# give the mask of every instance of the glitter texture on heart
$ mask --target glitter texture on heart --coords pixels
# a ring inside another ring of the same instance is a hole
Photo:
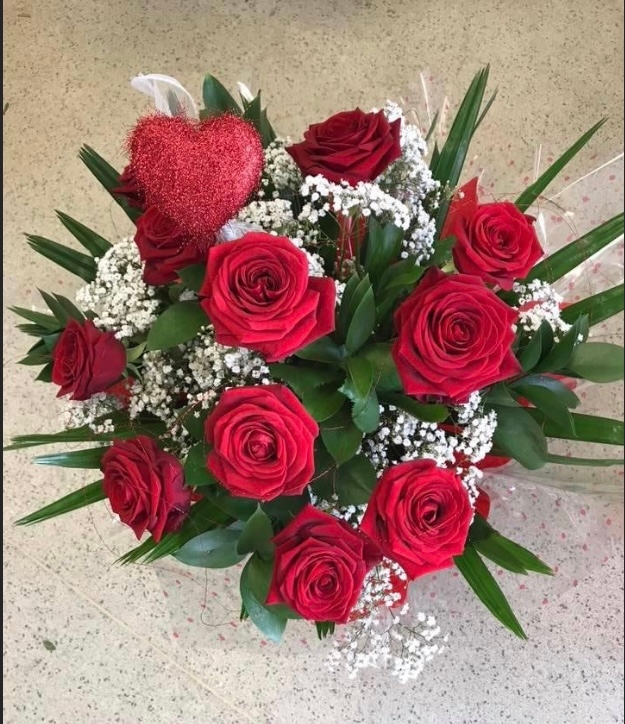
[[[132,170],[145,195],[147,205],[154,205],[196,241],[210,243],[218,230],[242,208],[259,183],[263,166],[263,149],[258,133],[250,123],[232,115],[223,115],[199,122],[180,116],[172,117],[154,115],[141,118],[128,138]]]

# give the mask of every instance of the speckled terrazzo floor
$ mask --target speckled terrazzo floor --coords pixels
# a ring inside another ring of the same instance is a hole
[[[24,531],[10,525],[19,516],[78,485],[79,474],[30,467],[26,453],[4,456],[4,714],[9,724],[38,722],[268,724],[500,724],[574,724],[623,722],[623,512],[620,504],[522,487],[506,501],[510,480],[492,481],[500,496],[495,511],[501,528],[536,547],[560,572],[555,580],[502,579],[531,638],[527,644],[513,640],[451,577],[425,584],[421,597],[449,612],[440,622],[452,631],[448,651],[433,662],[417,683],[403,687],[379,671],[354,682],[327,672],[324,649],[306,627],[294,627],[281,650],[267,644],[246,626],[232,626],[236,582],[218,573],[190,578],[172,566],[117,568],[111,563],[132,541],[112,523],[103,507]],[[365,108],[415,91],[417,72],[425,67],[444,80],[450,97],[458,99],[476,68],[490,61],[500,94],[483,137],[500,192],[518,176],[510,161],[531,166],[535,146],[543,140],[557,150],[604,114],[612,119],[577,170],[622,150],[623,8],[620,0],[510,3],[500,0],[430,2],[379,0],[229,0],[145,0],[141,1],[7,0],[4,4],[4,181],[4,305],[37,303],[36,286],[71,293],[76,282],[29,252],[19,232],[27,231],[62,239],[52,210],[59,207],[113,239],[127,232],[126,223],[76,159],[79,145],[86,141],[120,166],[123,134],[146,104],[127,84],[137,72],[169,72],[196,93],[207,70],[232,86],[238,79],[263,90],[277,128],[292,135],[336,110],[362,104]],[[55,429],[59,421],[51,389],[32,386],[30,369],[12,365],[28,341],[12,330],[13,319],[4,314],[4,435]],[[620,385],[587,392],[588,407],[608,415],[621,416]],[[597,198],[622,199],[622,168],[609,192],[599,189]],[[612,481],[618,472],[585,470],[576,479],[591,475],[597,485]],[[606,331],[623,336],[618,322]]]

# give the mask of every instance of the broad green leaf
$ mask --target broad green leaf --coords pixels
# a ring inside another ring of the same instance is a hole
[[[573,324],[580,315],[588,315],[590,326],[593,326],[623,311],[624,305],[624,285],[622,284],[594,295],[569,306],[562,311],[561,316],[564,321]]]
[[[376,343],[366,347],[361,353],[361,357],[363,357],[372,364],[374,372],[374,386],[382,392],[392,392],[399,391],[403,388],[391,353],[392,343]]]
[[[248,561],[242,572],[240,582],[240,591],[243,605],[250,619],[265,636],[275,642],[279,642],[286,627],[286,618],[279,615],[265,604],[271,580],[272,570],[272,562],[264,561],[256,556],[252,556]]]
[[[59,329],[59,323],[56,317],[48,314],[13,306],[8,309],[17,315],[18,315],[49,331],[51,331]]]
[[[540,468],[545,464],[547,455],[547,443],[540,425],[536,422],[528,411],[520,407],[498,406],[492,406],[497,414],[497,425],[493,439],[494,444],[497,449],[507,456],[512,457],[528,469],[533,470]]]
[[[202,499],[191,506],[190,512],[179,530],[173,533],[165,534],[158,543],[154,540],[151,536],[139,545],[119,558],[117,562],[124,564],[136,562],[143,559],[143,563],[149,563],[164,557],[175,554],[179,550],[189,541],[201,533],[214,529],[228,526],[232,522],[232,518],[214,505],[210,500]]]
[[[207,491],[202,491],[211,502],[218,508],[233,518],[240,520],[248,520],[254,513],[258,504],[257,500],[230,495],[226,490],[220,487]]]
[[[512,396],[507,386],[503,383],[498,383],[489,389],[484,396],[484,402],[489,405],[500,405],[517,407],[519,404]]]
[[[265,560],[269,560],[273,557],[274,551],[274,545],[272,541],[274,534],[273,528],[269,518],[259,504],[256,510],[252,516],[248,519],[240,535],[237,546],[237,552],[241,554],[257,553],[259,557]]]
[[[49,383],[52,382],[52,364],[48,364],[44,367],[43,367],[39,374],[35,379],[38,381]]]
[[[209,414],[209,410],[200,408],[195,404],[185,409],[182,413],[179,419],[183,427],[196,439],[201,441],[204,440],[204,427],[205,421]]]
[[[336,389],[335,385],[330,384],[321,386],[313,389],[303,397],[303,402],[304,406],[308,412],[318,423],[327,420],[337,413],[345,404],[346,396]]]
[[[367,292],[371,288],[371,284],[368,274],[361,279],[355,272],[347,281],[338,313],[337,330],[340,339],[345,339],[352,320],[357,309]]]
[[[358,305],[350,322],[346,337],[345,346],[347,350],[350,354],[355,354],[369,339],[375,327],[376,319],[376,311],[375,300],[372,288],[369,288]]]
[[[269,364],[269,369],[273,378],[279,379],[287,383],[298,396],[302,398],[308,394],[313,393],[315,389],[322,386],[339,380],[342,374],[340,370],[327,366],[279,363]]]
[[[146,346],[146,342],[142,342],[134,347],[128,348],[126,352],[126,358],[128,363],[136,362],[141,356],[145,350]]]
[[[272,519],[276,519],[285,525],[293,519],[306,505],[310,503],[310,495],[306,489],[301,495],[285,495],[263,503],[262,508],[267,515]]]
[[[209,324],[209,320],[198,302],[192,301],[183,301],[168,307],[156,320],[149,331],[147,339],[147,350],[164,350],[189,341],[199,333],[201,329]]]
[[[19,364],[27,366],[38,366],[48,364],[51,360],[50,354],[45,353],[43,354],[30,354],[19,360],[18,363]]]
[[[52,503],[18,520],[15,525],[27,525],[37,523],[61,515],[68,513],[91,504],[102,500],[106,497],[100,480],[75,491]]]
[[[354,358],[349,358],[346,362],[348,375],[346,380],[340,390],[348,399],[355,403],[366,401],[372,390],[374,383],[374,368],[370,361],[363,357],[358,357]]]
[[[337,469],[336,462],[326,449],[321,440],[317,439],[315,443],[315,472],[313,478],[310,483],[316,495],[326,500],[331,500],[336,493],[336,473]]]
[[[364,433],[373,433],[379,426],[380,418],[379,401],[375,390],[372,390],[369,396],[364,401],[360,402],[354,403],[352,407],[352,418],[356,426]]]
[[[329,636],[333,635],[335,630],[335,622],[315,622],[317,633],[319,640],[322,640]]]
[[[230,567],[238,563],[245,558],[245,554],[237,553],[237,544],[241,531],[230,528],[217,528],[201,534],[193,538],[186,543],[172,555],[179,561],[187,565],[213,569]]]
[[[565,167],[591,139],[599,129],[603,126],[607,119],[602,119],[584,134],[561,156],[532,184],[520,195],[516,201],[516,206],[522,211],[526,211],[551,183]]]
[[[519,637],[523,639],[527,637],[511,608],[505,596],[473,545],[468,543],[462,555],[454,558],[455,565],[481,601],[488,609],[502,624]]]
[[[517,354],[517,358],[522,367],[523,371],[528,372],[535,368],[539,364],[542,359],[548,355],[552,348],[554,343],[554,336],[552,327],[547,321],[543,321],[538,329],[534,333],[529,341]]]
[[[430,167],[434,178],[439,181],[443,187],[455,188],[458,183],[466,158],[471,140],[475,132],[489,76],[489,68],[485,67],[475,76],[464,98],[453,122],[444,145],[436,157],[432,159]],[[437,229],[442,230],[449,207],[449,199],[442,199],[439,208],[436,218]]]
[[[387,269],[389,265],[399,257],[404,233],[400,228],[391,223],[382,226],[372,215],[368,222],[368,232],[366,252],[364,263],[365,269],[370,276],[374,284]]]
[[[377,286],[379,299],[386,301],[389,294],[391,299],[396,299],[402,292],[406,288],[412,289],[418,280],[423,276],[425,269],[417,264],[413,256],[390,265],[383,274]]]
[[[443,422],[449,417],[449,411],[446,406],[438,404],[423,404],[405,395],[389,392],[380,392],[379,397],[381,402],[394,406],[406,412],[416,418],[426,422]]]
[[[344,359],[346,355],[344,347],[336,345],[329,336],[324,336],[313,342],[295,353],[296,356],[302,359],[319,362],[340,364]]]
[[[100,258],[112,247],[111,243],[89,228],[66,214],[57,210],[56,213],[58,218],[65,227],[90,254],[96,258]]]
[[[624,234],[624,215],[621,213],[548,257],[535,266],[523,282],[526,283],[538,279],[549,283],[553,283],[578,266],[615,240]]]
[[[591,415],[572,413],[575,429],[575,436],[550,422],[540,410],[531,408],[524,411],[531,415],[543,431],[545,436],[556,438],[623,446],[625,442],[623,421]]]
[[[73,451],[36,456],[32,461],[36,464],[71,468],[94,469],[99,469],[103,454],[110,448],[106,447],[99,447],[90,449]]]
[[[457,240],[455,236],[449,236],[443,239],[436,241],[433,254],[427,261],[427,266],[433,266],[442,267],[448,264],[452,259],[452,252]]]
[[[331,418],[320,424],[321,436],[326,449],[334,459],[339,466],[354,456],[360,446],[362,438],[362,432],[357,428],[352,419],[348,405],[344,405],[342,409]]]
[[[203,284],[206,272],[206,264],[195,264],[178,270],[178,274],[187,288],[197,293],[199,292]]]
[[[200,442],[189,449],[184,465],[185,483],[190,486],[203,486],[216,484],[216,480],[207,467],[207,457],[209,449],[205,442]]]
[[[540,375],[532,375],[510,384],[510,388],[520,397],[526,399],[545,414],[545,416],[557,425],[569,431],[574,435],[574,424],[569,408],[576,408],[579,404],[579,399],[568,387],[558,380]]]
[[[375,469],[365,455],[360,454],[353,457],[343,464],[339,466],[336,472],[336,490],[340,504],[344,506],[367,504],[377,481]]]
[[[113,190],[119,187],[120,174],[92,148],[85,144],[78,153],[81,160],[122,209],[130,219],[135,222],[143,212],[140,210],[131,206],[126,198],[120,195],[113,193]]]
[[[547,355],[543,357],[539,363],[534,367],[534,371],[539,372],[555,372],[565,370],[573,354],[575,348],[581,341],[587,337],[589,326],[587,316],[581,316],[576,319],[571,329],[565,333],[561,340],[553,344],[552,348]]]
[[[80,277],[85,281],[89,283],[95,279],[96,273],[96,264],[94,259],[90,256],[72,249],[68,247],[40,236],[26,234],[27,241],[30,247],[38,253],[50,260],[59,266]]]
[[[549,454],[547,458],[547,463],[563,465],[597,467],[623,466],[625,462],[622,458],[582,458],[578,457]]]
[[[213,76],[209,74],[205,76],[203,84],[202,96],[206,112],[205,116],[209,117],[226,113],[232,113],[236,115],[240,115],[241,111],[240,107],[225,87]]]
[[[584,379],[598,383],[607,383],[622,380],[624,375],[624,350],[622,346],[601,342],[588,342],[577,345],[568,364],[568,368]]]

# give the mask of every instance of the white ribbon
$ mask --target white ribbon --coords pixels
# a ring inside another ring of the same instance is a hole
[[[153,99],[154,104],[157,111],[169,116],[184,115],[193,118],[199,118],[198,110],[194,100],[190,93],[174,78],[166,75],[158,74],[141,74],[131,79],[131,87]]]

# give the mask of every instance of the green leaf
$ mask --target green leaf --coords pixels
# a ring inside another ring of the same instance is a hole
[[[380,392],[379,397],[381,402],[394,406],[406,412],[416,418],[426,422],[443,422],[449,417],[449,411],[446,406],[438,404],[422,404],[407,396],[390,392]]]
[[[440,116],[440,110],[437,110],[431,122],[427,132],[425,138],[426,143],[428,143],[436,129]]]
[[[547,418],[564,429],[574,433],[574,422],[568,408],[576,408],[579,404],[579,398],[564,384],[556,379],[539,375],[532,375],[510,384],[510,388],[520,397],[529,400],[533,405],[544,413]]]
[[[337,327],[337,333],[341,340],[345,339],[350,325],[357,309],[367,292],[371,288],[371,284],[368,274],[361,279],[357,274],[353,274],[348,280],[342,298],[338,314]]]
[[[273,566],[271,562],[265,561],[256,556],[252,556],[248,561],[242,572],[240,582],[240,592],[245,610],[252,621],[267,638],[275,642],[279,642],[286,627],[286,619],[275,611],[265,605],[270,584]]]
[[[520,195],[516,201],[517,207],[522,211],[526,211],[566,166],[591,139],[599,129],[603,126],[607,119],[602,119],[584,134],[560,157],[531,185]]]
[[[346,362],[348,375],[346,380],[340,389],[343,395],[355,403],[361,403],[367,400],[372,390],[374,382],[374,368],[370,361],[363,357],[349,358]]]
[[[190,512],[178,531],[164,535],[158,543],[151,536],[142,543],[118,559],[118,563],[125,564],[136,562],[142,559],[144,563],[150,563],[161,558],[174,554],[193,538],[206,531],[227,526],[232,522],[232,518],[219,509],[209,499],[202,499],[191,506]]]
[[[553,346],[554,340],[553,330],[551,326],[547,321],[543,321],[538,329],[534,333],[529,342],[517,353],[517,358],[522,367],[523,371],[528,372],[535,368],[544,357],[548,355]]]
[[[345,405],[342,409],[331,418],[321,423],[321,436],[324,444],[327,450],[339,466],[354,456],[360,446],[362,438],[362,433],[355,425],[350,414],[349,405]]]
[[[185,429],[189,432],[191,436],[200,441],[204,440],[204,425],[210,411],[207,409],[200,408],[197,404],[193,404],[185,409],[182,413],[179,419],[184,429]],[[195,417],[197,413],[199,416]]]
[[[374,217],[370,217],[368,223],[368,234],[364,267],[374,283],[381,277],[391,263],[397,259],[400,253],[404,232],[398,227],[391,223],[382,226]]]
[[[273,378],[282,380],[288,384],[297,395],[301,398],[313,392],[317,388],[330,383],[338,381],[342,374],[339,370],[326,366],[279,363],[274,363],[269,365],[269,369]]]
[[[449,236],[436,242],[433,255],[427,260],[427,266],[433,266],[442,267],[448,264],[452,259],[452,252],[457,240],[455,236]]]
[[[365,293],[361,301],[355,311],[353,317],[350,322],[346,337],[345,346],[347,350],[350,354],[354,354],[368,341],[375,327],[376,319],[376,311],[375,300],[372,288],[369,288]]]
[[[551,454],[547,455],[547,463],[565,465],[578,466],[599,467],[622,466],[625,462],[622,458],[584,458]]]
[[[580,339],[585,339],[588,333],[588,319],[585,315],[576,319],[571,329],[564,335],[560,341],[554,343],[551,349],[533,369],[537,372],[554,372],[564,370],[567,366]]]
[[[393,359],[391,353],[392,343],[376,343],[366,347],[361,353],[361,356],[370,362],[373,367],[374,381],[374,386],[382,392],[390,392],[399,391],[403,388]]]
[[[616,239],[622,236],[624,232],[624,215],[621,213],[548,257],[535,266],[524,281],[525,284],[537,279],[553,284],[599,251],[607,246]]]
[[[100,258],[112,247],[112,244],[95,232],[66,214],[57,210],[56,213],[58,218],[65,227],[77,240],[93,257]]]
[[[336,464],[333,458],[326,449],[321,440],[317,439],[315,442],[315,451],[314,455],[315,461],[315,473],[311,483],[313,489],[315,494],[325,500],[331,500],[336,492],[336,473],[337,469]]]
[[[457,185],[465,162],[471,140],[474,134],[489,77],[489,67],[485,67],[475,76],[465,96],[453,122],[445,143],[439,154],[431,162],[431,169],[433,177],[443,185],[453,189]],[[449,199],[443,199],[440,204],[436,219],[437,229],[442,230],[449,206]]]
[[[203,533],[193,538],[183,545],[173,556],[178,560],[186,565],[214,569],[231,567],[245,558],[245,554],[238,554],[237,545],[241,531],[230,528],[218,528]]]
[[[335,622],[315,622],[317,633],[319,640],[322,640],[329,636],[333,635],[335,630]]]
[[[326,363],[333,363],[337,364],[342,362],[345,357],[345,349],[335,344],[329,336],[324,336],[313,342],[295,353],[296,356],[302,359]]]
[[[479,513],[475,518],[470,530],[469,539],[472,544],[482,555],[501,567],[513,572],[523,574],[534,572],[546,575],[553,575],[553,571],[536,556],[526,549],[502,535],[491,526]]]
[[[373,389],[369,396],[363,401],[358,403],[354,403],[352,407],[352,418],[356,426],[364,433],[371,433],[378,429],[380,420],[379,401],[376,393]]]
[[[497,414],[497,425],[493,439],[495,447],[508,457],[512,457],[528,469],[533,470],[541,468],[546,463],[547,451],[547,443],[541,427],[527,410],[520,407],[492,406]]]
[[[528,572],[533,572],[544,575],[554,575],[553,570],[534,554],[520,545],[496,532],[490,540],[496,541],[499,550],[504,551],[511,556]]]
[[[106,497],[100,480],[75,491],[44,507],[18,520],[15,525],[28,525],[44,521],[73,511],[91,504],[102,500]]]
[[[39,374],[34,380],[48,383],[52,383],[52,364],[48,364],[44,367],[43,367]]]
[[[225,489],[218,487],[209,491],[202,491],[211,502],[222,511],[230,516],[239,520],[248,520],[254,513],[258,504],[257,500],[230,495]]]
[[[512,397],[507,387],[504,383],[498,383],[488,390],[484,398],[484,402],[488,405],[500,405],[516,407],[519,403]]]
[[[134,347],[128,348],[126,352],[126,358],[128,363],[136,362],[141,356],[145,350],[146,346],[146,342],[142,342]]]
[[[378,296],[386,302],[387,296],[395,299],[407,288],[412,289],[425,272],[425,269],[417,264],[413,256],[390,265],[383,274],[378,285]],[[392,296],[389,292],[393,292]]]
[[[232,113],[236,115],[240,115],[241,111],[240,107],[225,87],[213,76],[209,74],[205,76],[203,84],[202,96],[206,112],[205,116],[209,117],[226,113]]]
[[[185,483],[190,486],[203,486],[216,484],[216,480],[207,467],[207,457],[209,449],[205,442],[199,442],[190,449],[184,464]]]
[[[545,436],[556,438],[623,446],[625,442],[623,421],[591,415],[586,415],[578,413],[572,413],[575,429],[575,435],[550,422],[540,410],[530,408],[524,411],[532,417],[542,429]]]
[[[203,327],[209,325],[209,320],[198,302],[194,301],[183,301],[168,307],[156,320],[149,331],[147,339],[147,350],[162,350],[171,348],[189,341],[195,337]]]
[[[49,331],[51,331],[59,329],[59,323],[56,317],[48,314],[13,306],[8,309],[17,315],[18,315]]]
[[[367,504],[377,481],[375,469],[365,455],[360,454],[353,457],[343,464],[339,466],[336,472],[336,491],[341,505],[346,506]]]
[[[462,555],[454,558],[455,565],[481,601],[488,609],[502,624],[519,637],[523,639],[527,637],[511,608],[505,596],[473,545],[468,543]]]
[[[561,316],[564,321],[572,324],[580,315],[588,315],[590,326],[593,326],[623,311],[624,305],[624,285],[620,284],[607,290],[594,295],[569,306],[562,311]]]
[[[275,519],[285,525],[293,519],[306,505],[310,503],[310,497],[307,490],[300,495],[285,495],[263,503],[262,507],[265,512],[271,519]]]
[[[96,469],[100,469],[101,460],[108,447],[101,447],[97,448],[36,456],[33,460],[34,464],[54,466],[69,468]]]
[[[476,123],[474,129],[474,133],[475,133],[485,118],[497,97],[499,91],[496,89],[491,96],[484,106]]]
[[[303,399],[304,406],[309,413],[317,422],[321,422],[330,418],[338,412],[343,406],[346,400],[345,396],[338,391],[334,385],[326,385],[316,388],[307,393]]]
[[[577,345],[568,364],[569,369],[581,377],[592,382],[601,383],[607,383],[622,380],[624,375],[624,348],[618,345],[598,342],[588,342]]]
[[[274,550],[274,545],[272,541],[274,534],[273,528],[269,518],[259,504],[256,510],[252,516],[248,519],[240,535],[237,546],[237,552],[241,554],[257,553],[259,557],[265,560],[269,560],[273,558]]]
[[[133,222],[137,220],[143,211],[132,206],[125,197],[114,193],[113,190],[119,187],[120,174],[93,149],[90,146],[86,145],[81,148],[78,156],[91,172]]]
[[[203,284],[206,273],[206,264],[195,264],[178,270],[178,274],[187,288],[197,293],[199,292]]]
[[[94,259],[90,256],[53,241],[40,236],[26,234],[26,236],[29,246],[35,251],[53,262],[59,266],[80,277],[85,281],[89,283],[95,279],[96,273],[96,264]]]

